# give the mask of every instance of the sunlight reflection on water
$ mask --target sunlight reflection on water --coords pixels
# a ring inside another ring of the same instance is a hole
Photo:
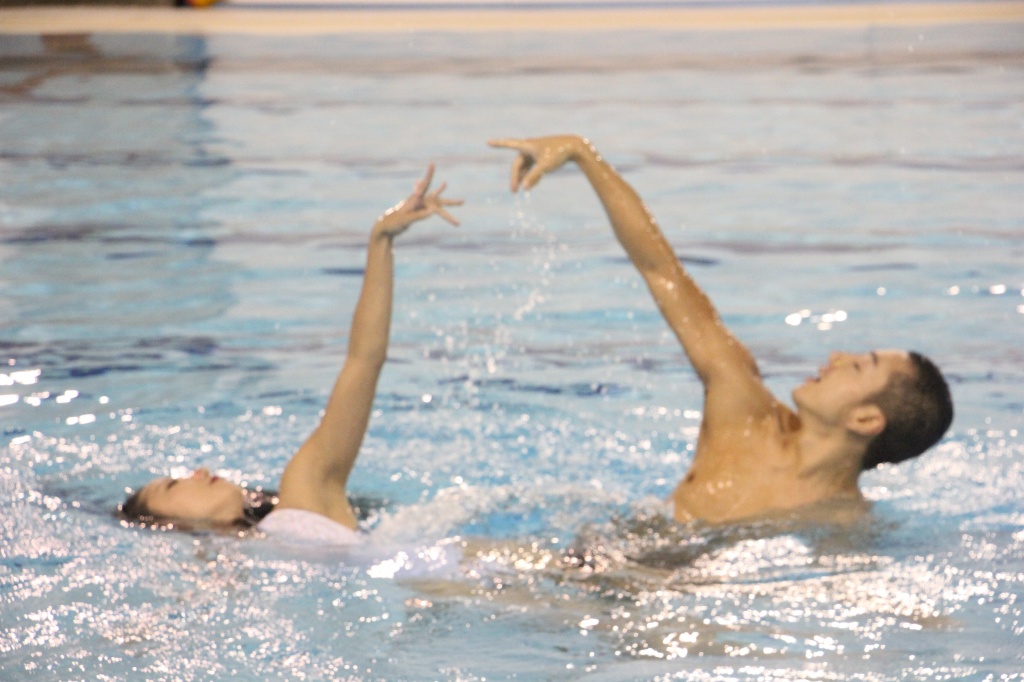
[[[537,37],[430,36],[394,47],[378,36],[344,42],[183,38],[65,38],[61,54],[27,41],[3,44],[23,56],[5,61],[0,203],[1,416],[0,669],[5,679],[295,679],[956,679],[1019,679],[1024,633],[1024,405],[1020,399],[1021,197],[1020,63],[1003,33],[956,26],[929,35],[934,53],[898,54],[899,31],[786,33],[793,48],[768,45],[767,32],[702,35],[607,35],[602,51],[629,56],[629,69],[593,61],[593,46],[569,35],[552,48]],[[953,430],[933,453],[863,476],[873,515],[855,528],[810,527],[782,518],[725,529],[669,524],[661,506],[690,460],[700,416],[701,389],[579,177],[565,172],[526,198],[507,197],[504,160],[482,145],[488,136],[556,129],[588,132],[637,185],[685,261],[761,360],[768,383],[783,396],[835,347],[911,346],[935,355],[953,379],[959,412]],[[353,487],[369,509],[365,547],[297,552],[274,541],[124,528],[111,514],[124,492],[152,477],[205,465],[235,482],[270,486],[316,419],[344,349],[346,318],[359,286],[366,224],[414,179],[429,158],[466,202],[460,232],[426,224],[400,242],[393,345]],[[496,64],[494,54],[526,45],[524,57]],[[365,53],[386,61],[367,74]]]

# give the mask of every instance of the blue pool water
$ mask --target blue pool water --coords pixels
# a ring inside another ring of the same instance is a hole
[[[589,34],[418,34],[285,38],[152,36],[0,37],[0,505],[0,676],[5,679],[758,680],[1020,679],[1024,660],[1024,188],[1024,71],[1017,25],[796,31],[648,32]],[[524,199],[506,193],[508,156],[484,146],[489,137],[568,131],[587,133],[643,194],[671,240],[783,397],[835,348],[912,347],[934,356],[951,378],[958,412],[949,436],[924,458],[862,477],[874,514],[848,531],[764,523],[723,530],[682,529],[660,520],[656,508],[686,469],[699,420],[700,388],[579,176],[561,172]],[[369,224],[403,195],[431,160],[464,205],[458,231],[438,221],[418,226],[399,242],[393,343],[352,492],[370,500],[369,543],[359,551],[300,554],[266,541],[125,530],[109,514],[127,486],[203,464],[241,482],[271,484],[316,419],[342,357]],[[579,537],[603,539],[613,557],[598,575],[563,573],[549,563]],[[460,563],[452,539],[460,536],[495,548]]]

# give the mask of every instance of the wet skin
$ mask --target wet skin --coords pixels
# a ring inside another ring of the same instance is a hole
[[[841,503],[835,509],[844,516],[867,507],[856,484],[859,467],[857,439],[865,443],[885,427],[884,415],[872,401],[896,373],[913,371],[907,352],[895,350],[884,350],[862,353],[834,352],[816,374],[792,391],[797,408],[795,412],[776,400],[767,412],[724,426],[718,424],[702,430],[692,466],[673,494],[677,520],[700,518],[711,522],[729,521],[760,515],[769,510],[789,510],[831,500]],[[849,452],[849,455],[820,457],[821,453]]]
[[[313,512],[352,529],[358,527],[346,493],[348,477],[356,461],[371,413],[378,378],[386,359],[391,317],[394,280],[393,240],[415,223],[436,214],[454,226],[459,223],[447,208],[461,205],[461,200],[444,198],[445,183],[431,191],[434,168],[432,164],[410,195],[379,217],[371,230],[363,282],[350,327],[348,353],[333,387],[320,424],[290,459],[284,470],[278,489],[276,509],[296,509]],[[243,521],[246,507],[246,491],[239,486],[211,474],[206,468],[198,468],[190,476],[182,478],[161,478],[147,484],[140,493],[141,504],[156,518],[193,524],[230,525]]]
[[[907,352],[898,350],[878,350],[859,354],[838,351],[830,354],[828,362],[819,369],[818,374],[793,390],[793,399],[801,414],[808,413],[837,424],[854,407],[871,403],[872,398],[883,390],[895,373],[912,373],[912,364]]]
[[[672,496],[675,519],[727,522],[834,501],[857,508],[864,504],[857,483],[868,444],[885,428],[885,416],[873,401],[895,371],[911,370],[909,356],[899,351],[879,351],[859,354],[835,352],[818,374],[794,390],[795,411],[771,394],[749,349],[726,328],[712,302],[687,272],[642,199],[587,139],[573,134],[533,138],[492,140],[490,145],[518,152],[512,163],[510,190],[532,190],[542,178],[568,163],[577,165],[594,189],[617,239],[647,286],[662,316],[680,343],[705,389],[702,420],[692,465]]]
[[[159,518],[200,519],[213,524],[232,524],[242,519],[245,503],[244,491],[241,487],[222,478],[213,475],[205,468],[199,467],[190,476],[179,478],[163,477],[148,483],[141,493],[141,499],[150,511]]]

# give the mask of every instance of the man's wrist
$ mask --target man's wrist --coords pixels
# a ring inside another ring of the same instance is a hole
[[[571,158],[582,168],[592,164],[601,160],[601,157],[596,148],[586,137],[577,137],[574,142]]]

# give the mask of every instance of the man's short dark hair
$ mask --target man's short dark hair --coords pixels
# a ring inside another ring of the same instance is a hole
[[[878,393],[872,401],[879,406],[886,419],[886,426],[868,446],[862,465],[862,470],[869,470],[885,462],[897,463],[918,456],[941,439],[951,423],[953,416],[953,405],[948,385],[938,367],[928,358],[917,352],[909,352],[912,372],[897,372],[892,376],[884,389]]]

